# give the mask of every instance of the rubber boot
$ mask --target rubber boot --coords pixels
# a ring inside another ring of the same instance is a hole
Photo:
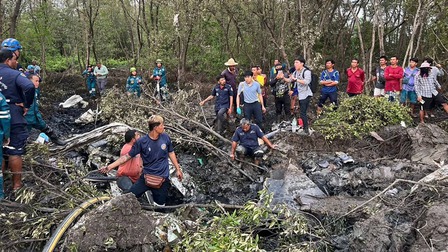
[[[57,145],[64,146],[62,145],[66,145],[66,141],[61,140],[57,135],[51,128],[47,126],[44,130],[41,130],[46,134],[47,134],[51,141]]]
[[[17,155],[11,155],[13,156],[9,156],[9,166],[10,170],[13,174],[12,176],[13,190],[16,190],[21,188],[22,186],[22,157]]]

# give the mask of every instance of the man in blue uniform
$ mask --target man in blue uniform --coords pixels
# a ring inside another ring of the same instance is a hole
[[[0,82],[4,84],[7,87],[1,91],[10,107],[11,121],[10,143],[5,148],[4,153],[8,158],[9,167],[13,173],[13,190],[16,190],[22,187],[21,177],[22,167],[22,155],[24,154],[26,141],[29,135],[27,128],[27,122],[24,116],[33,102],[35,92],[35,88],[32,82],[26,78],[24,74],[16,70],[21,47],[17,40],[13,39],[7,39],[1,43],[4,49],[0,49]]]
[[[232,112],[233,102],[233,91],[232,87],[228,84],[226,84],[226,80],[224,76],[221,75],[217,77],[218,83],[213,89],[211,95],[204,100],[200,102],[200,106],[202,106],[208,101],[216,97],[215,106],[215,110],[217,118],[217,130],[221,135],[223,132],[223,126],[225,119],[226,112],[230,116]]]
[[[273,145],[263,133],[260,128],[255,124],[251,124],[249,120],[245,118],[241,119],[240,127],[237,128],[232,138],[232,144],[230,157],[235,160],[235,153],[245,156],[251,156],[255,158],[255,164],[259,166],[260,159],[264,156],[264,151],[261,147],[258,142],[258,138],[261,138],[268,147],[272,149],[276,149],[278,145]]]

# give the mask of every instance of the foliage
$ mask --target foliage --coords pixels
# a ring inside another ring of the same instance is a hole
[[[408,126],[412,120],[409,114],[408,108],[401,105],[397,102],[391,103],[385,98],[375,98],[363,95],[344,99],[336,110],[332,110],[332,107],[327,107],[324,115],[314,123],[315,128],[324,135],[326,139],[332,140],[337,139],[348,139],[354,137],[359,138],[372,131],[378,130],[386,126],[400,124],[403,120]]]
[[[211,220],[203,222],[196,230],[191,230],[184,234],[184,238],[180,244],[175,248],[175,251],[267,251],[262,248],[262,238],[258,234],[264,231],[274,232],[278,240],[278,245],[275,251],[313,251],[309,242],[304,242],[303,238],[310,231],[307,225],[307,220],[300,214],[292,212],[285,207],[281,206],[276,206],[274,211],[271,205],[272,195],[262,190],[260,203],[248,202],[242,210],[236,210],[232,212],[225,212],[220,215],[214,216]]]
[[[32,143],[27,146],[27,151],[24,157],[24,167],[26,167],[23,180],[27,184],[15,193],[15,198],[18,203],[10,212],[0,207],[0,226],[2,226],[2,231],[0,235],[0,249],[10,245],[11,241],[14,245],[10,247],[11,250],[20,251],[26,250],[27,243],[17,242],[26,239],[36,239],[36,241],[44,241],[49,238],[51,229],[60,223],[70,210],[90,198],[100,196],[103,194],[90,184],[83,182],[82,178],[88,173],[87,167],[79,167],[70,160],[61,156],[55,157],[50,156],[47,145]]]
[[[49,58],[46,63],[47,63],[46,67],[47,71],[56,72],[62,72],[70,68],[75,65],[76,61],[76,59],[71,57],[55,56],[56,57]]]

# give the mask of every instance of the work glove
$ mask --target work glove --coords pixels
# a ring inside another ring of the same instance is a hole
[[[239,106],[237,109],[237,114],[240,115],[242,114],[241,108]]]

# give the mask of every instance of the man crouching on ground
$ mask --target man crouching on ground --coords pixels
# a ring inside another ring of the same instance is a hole
[[[248,119],[242,118],[240,125],[236,130],[232,138],[232,145],[230,157],[234,160],[236,151],[240,155],[251,156],[255,158],[255,164],[259,166],[260,160],[264,156],[264,152],[258,142],[258,138],[261,138],[266,144],[269,148],[273,149],[277,149],[277,145],[273,145],[266,137],[258,126],[250,123]]]

